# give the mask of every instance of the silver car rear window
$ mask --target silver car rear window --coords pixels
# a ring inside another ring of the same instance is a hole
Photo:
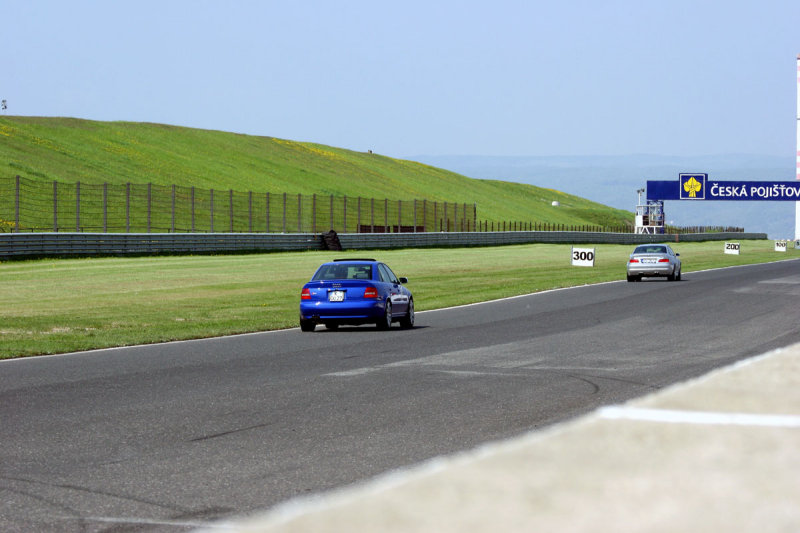
[[[648,245],[643,245],[635,248],[633,254],[646,254],[650,253],[657,254],[662,254],[666,253],[666,247],[662,246]]]

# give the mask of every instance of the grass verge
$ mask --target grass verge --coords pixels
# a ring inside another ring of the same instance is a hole
[[[571,267],[570,245],[535,244],[482,248],[434,249],[411,249],[384,251],[314,252],[245,255],[70,259],[0,262],[0,359],[278,329],[297,326],[299,290],[320,263],[335,257],[374,257],[388,263],[398,276],[408,276],[418,311],[476,302],[562,287],[625,279],[625,263],[632,245],[598,245],[595,268]],[[775,253],[773,240],[742,242],[741,256],[723,254],[723,242],[683,243],[672,245],[682,258],[684,272],[800,257],[800,251],[790,246],[786,253]]]

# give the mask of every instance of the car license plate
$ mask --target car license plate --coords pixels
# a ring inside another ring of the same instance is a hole
[[[345,293],[345,291],[330,291],[328,295],[328,298],[330,302],[339,302],[344,301]]]
[[[656,263],[656,259],[643,259],[642,262],[643,263],[649,264]]]

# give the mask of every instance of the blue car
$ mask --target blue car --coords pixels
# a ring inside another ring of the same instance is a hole
[[[342,259],[322,264],[317,270],[309,282],[304,285],[301,292],[300,307],[300,327],[303,332],[313,332],[317,324],[324,324],[327,329],[335,329],[342,325],[375,324],[378,329],[390,329],[392,322],[399,322],[402,328],[411,328],[414,324],[414,302],[411,292],[402,285],[408,282],[407,278],[398,278],[386,264],[372,259]]]

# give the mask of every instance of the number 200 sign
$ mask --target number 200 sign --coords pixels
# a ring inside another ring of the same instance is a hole
[[[576,248],[572,247],[572,266],[580,266],[593,267],[595,259],[595,248]]]

